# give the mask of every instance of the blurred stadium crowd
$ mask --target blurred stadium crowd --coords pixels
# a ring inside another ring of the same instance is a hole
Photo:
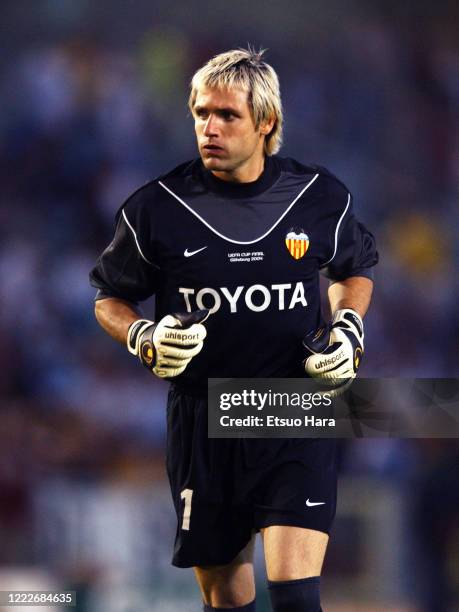
[[[351,188],[359,216],[375,234],[381,256],[373,304],[366,321],[366,353],[361,375],[375,377],[458,377],[458,313],[459,206],[459,31],[446,16],[422,20],[410,30],[405,16],[389,19],[379,12],[344,17],[340,29],[330,16],[296,25],[290,15],[290,36],[282,40],[267,29],[266,36],[237,19],[229,33],[214,14],[211,29],[194,19],[187,30],[177,28],[173,21],[144,22],[136,41],[125,45],[109,36],[109,25],[93,25],[89,3],[39,2],[43,40],[27,43],[25,21],[9,4],[5,19],[18,24],[17,40],[11,33],[4,38],[14,61],[0,60],[0,179],[2,188],[0,212],[0,490],[1,566],[46,565],[67,584],[92,585],[110,563],[110,543],[105,557],[89,546],[87,555],[76,553],[79,543],[58,544],[63,536],[52,519],[65,531],[82,529],[71,508],[99,524],[88,530],[88,542],[110,527],[110,513],[125,518],[112,521],[110,535],[117,541],[119,526],[148,520],[148,508],[157,505],[155,532],[170,535],[155,555],[133,553],[113,567],[123,567],[132,581],[166,569],[173,526],[162,474],[165,385],[153,379],[97,328],[92,311],[93,290],[88,283],[88,271],[112,234],[114,213],[129,194],[142,183],[196,155],[191,118],[187,117],[187,84],[194,70],[214,53],[250,42],[271,47],[267,57],[280,76],[286,120],[284,155],[327,166]],[[451,611],[459,582],[459,563],[451,548],[458,542],[457,445],[443,441],[372,440],[342,445],[342,468],[345,487],[359,495],[358,478],[370,479],[394,494],[403,511],[397,526],[402,537],[396,543],[399,572],[396,586],[371,595],[375,603],[404,602],[426,612]],[[344,571],[351,542],[349,524],[337,524],[337,552],[330,551],[330,568]],[[94,27],[70,27],[79,15]],[[439,494],[444,502],[441,509],[430,502]],[[109,496],[124,491],[118,502]],[[133,510],[127,500],[139,499]],[[350,596],[359,599],[358,585]],[[151,503],[149,489],[159,501]],[[273,22],[279,17],[271,6]]]

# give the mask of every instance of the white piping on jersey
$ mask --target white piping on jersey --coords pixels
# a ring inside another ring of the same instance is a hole
[[[123,217],[127,225],[131,231],[134,237],[137,248],[140,255],[144,261],[153,266],[159,268],[157,265],[149,261],[144,255],[140,247],[135,230],[129,222],[125,213],[124,209],[123,208],[122,213]]]
[[[253,240],[247,241],[240,241],[232,239],[222,234],[214,228],[202,217],[196,212],[183,200],[170,189],[160,181],[158,181],[159,185],[162,187],[195,216],[207,227],[214,233],[221,238],[231,243],[244,245],[255,243],[263,239],[270,234],[273,230],[281,221],[307,189],[312,185],[319,175],[318,172],[300,192],[291,203],[288,207],[271,228],[266,231],[263,235]]]
[[[320,267],[323,267],[327,265],[333,260],[335,256],[337,251],[338,237],[339,228],[344,217],[350,205],[350,193],[348,193],[347,205],[338,222],[335,231],[335,241],[333,256]]]

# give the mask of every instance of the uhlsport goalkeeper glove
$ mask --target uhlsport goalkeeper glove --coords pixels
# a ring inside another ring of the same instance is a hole
[[[149,320],[139,319],[131,324],[128,331],[127,342],[128,350],[139,358],[142,364],[159,377],[164,378],[178,376],[183,372],[189,363],[203,348],[203,342],[206,336],[206,330],[203,323],[209,315],[209,310],[204,309],[186,313],[175,313],[164,317],[157,323]]]
[[[363,342],[364,338],[362,318],[353,309],[342,309],[335,312],[330,328],[324,327],[304,338],[303,344],[309,353],[304,362],[305,370],[309,377],[322,379],[332,387],[342,387],[347,380],[346,388],[355,377],[363,355],[364,347]]]

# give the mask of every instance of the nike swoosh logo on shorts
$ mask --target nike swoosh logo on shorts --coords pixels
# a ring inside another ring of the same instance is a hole
[[[306,506],[311,507],[322,505],[326,504],[324,503],[326,502],[310,502],[308,498],[306,501]]]
[[[208,247],[206,246],[204,247],[203,247],[194,251],[188,251],[188,249],[187,248],[184,252],[184,256],[186,257],[190,257],[202,251]]]

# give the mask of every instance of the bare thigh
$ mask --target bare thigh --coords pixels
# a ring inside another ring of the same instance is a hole
[[[255,539],[255,533],[247,545],[230,564],[221,566],[199,567],[194,568],[197,581],[201,590],[204,603],[213,607],[228,608],[243,606],[255,600],[255,586],[253,564],[253,558]]]
[[[271,526],[262,530],[266,568],[268,579],[272,581],[280,581],[293,580],[315,576],[320,576],[329,538],[327,534],[319,531],[297,527],[283,526]]]

